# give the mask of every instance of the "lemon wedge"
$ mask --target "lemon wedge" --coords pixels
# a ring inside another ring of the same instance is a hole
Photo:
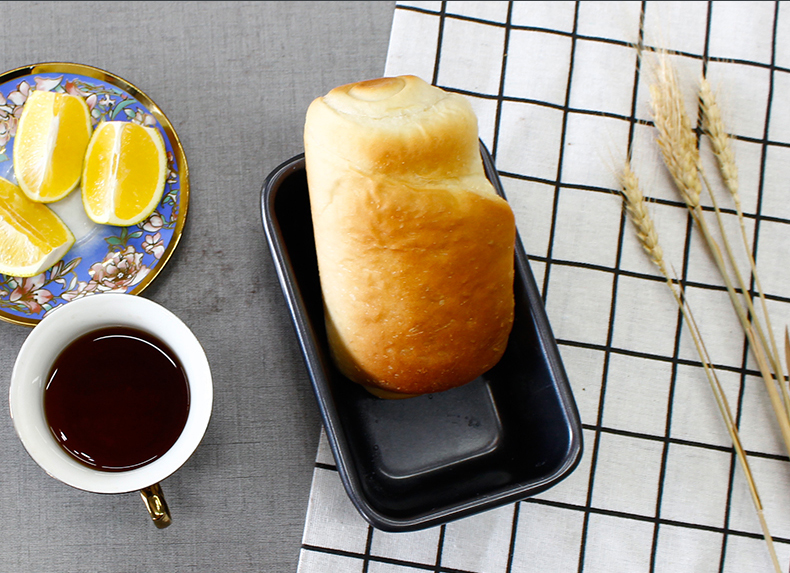
[[[17,277],[28,277],[37,275],[46,270],[60,260],[74,243],[74,237],[62,220],[48,207],[42,203],[31,201],[20,188],[6,179],[0,178],[0,273]]]
[[[99,125],[92,136],[86,153],[82,183],[82,193],[83,205],[89,218],[96,223],[126,226],[137,224],[151,214],[160,201],[164,190],[167,168],[165,147],[161,136],[156,129],[127,122],[109,121]]]
[[[30,200],[47,203],[60,200],[76,187],[80,180],[85,154],[91,135],[92,128],[89,110],[83,98],[69,94],[44,91],[33,91],[25,103],[14,141],[13,154],[14,171],[19,185]]]

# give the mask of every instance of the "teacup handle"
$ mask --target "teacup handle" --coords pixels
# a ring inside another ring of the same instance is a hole
[[[171,515],[163,494],[160,484],[157,483],[140,490],[140,494],[153,521],[156,527],[160,529],[167,528],[172,522]]]

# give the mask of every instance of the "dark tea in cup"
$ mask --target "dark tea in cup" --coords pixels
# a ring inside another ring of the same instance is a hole
[[[213,386],[209,362],[195,334],[172,312],[152,301],[138,296],[120,293],[103,293],[80,298],[51,310],[30,333],[19,351],[11,376],[9,404],[15,430],[28,453],[50,475],[64,483],[86,491],[111,494],[138,491],[154,524],[159,528],[167,527],[172,519],[159,483],[182,467],[198,447],[208,427],[213,403]]]
[[[189,414],[189,387],[184,369],[174,352],[163,342],[147,332],[124,326],[113,326],[92,331],[77,338],[64,348],[53,364],[44,392],[44,412],[53,435],[62,448],[81,463],[102,471],[125,471],[148,464],[165,454],[181,435]]]

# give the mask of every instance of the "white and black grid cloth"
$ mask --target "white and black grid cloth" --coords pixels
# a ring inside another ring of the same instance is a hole
[[[790,4],[778,2],[583,2],[402,2],[396,6],[385,75],[414,74],[442,88],[468,96],[478,116],[481,138],[493,155],[551,322],[582,418],[585,446],[582,462],[569,478],[539,496],[416,533],[385,533],[369,527],[347,499],[323,435],[316,464],[299,563],[298,573],[521,572],[637,573],[642,572],[764,572],[773,570],[745,481],[688,332],[670,292],[640,248],[617,193],[617,173],[629,155],[651,205],[665,255],[681,279],[737,419],[783,570],[790,568],[790,468],[762,381],[722,283],[660,160],[649,108],[650,54],[638,66],[637,47],[670,50],[692,120],[697,116],[696,89],[704,72],[717,92],[729,131],[733,134],[747,226],[778,340],[790,322]],[[724,218],[737,231],[737,221],[729,204]]]

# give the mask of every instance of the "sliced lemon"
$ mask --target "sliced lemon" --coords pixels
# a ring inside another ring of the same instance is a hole
[[[85,210],[91,220],[97,223],[124,226],[137,224],[151,214],[160,201],[164,190],[167,167],[164,143],[159,132],[155,129],[128,122],[111,121],[100,124],[95,131],[88,146],[85,160],[82,184],[82,197]]]
[[[60,260],[72,246],[74,238],[71,232],[58,216],[46,205],[31,201],[18,186],[0,177],[0,273],[17,277],[28,277],[37,275],[46,270]]]
[[[39,202],[54,202],[64,197],[78,185],[81,176],[86,149],[90,140],[92,128],[89,110],[84,100],[80,97],[67,94],[44,91],[33,91],[25,103],[15,138],[13,150],[14,171],[20,187],[31,200]]]

